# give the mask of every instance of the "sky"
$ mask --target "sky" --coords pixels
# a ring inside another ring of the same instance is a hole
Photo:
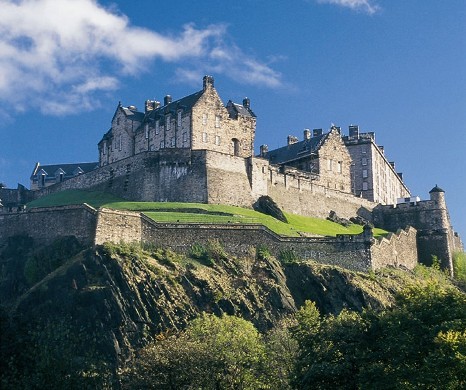
[[[346,135],[350,124],[359,125],[362,132],[375,131],[377,144],[384,146],[387,159],[395,162],[413,196],[429,199],[428,191],[437,184],[445,190],[453,226],[466,241],[466,14],[466,0],[253,0],[238,2],[211,0],[188,1],[0,0],[0,181],[15,189],[18,182],[29,188],[29,178],[36,162],[47,164],[98,161],[97,143],[108,129],[118,103],[138,106],[142,111],[145,99],[162,100],[168,94],[177,99],[202,89],[202,77],[207,74],[215,77],[215,86],[225,104],[229,99],[239,103],[247,96],[257,117],[256,152],[261,144],[268,144],[270,149],[285,145],[287,134],[302,137],[304,128],[328,128],[335,123]]]

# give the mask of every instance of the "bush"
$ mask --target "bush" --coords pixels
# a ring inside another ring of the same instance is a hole
[[[464,252],[455,252],[453,255],[454,278],[461,281],[466,282],[466,253]]]

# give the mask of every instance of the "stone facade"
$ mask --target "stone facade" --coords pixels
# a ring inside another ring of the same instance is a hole
[[[6,238],[16,235],[25,234],[44,244],[49,244],[58,237],[73,235],[83,244],[102,244],[106,242],[145,242],[164,247],[183,253],[188,253],[195,244],[207,245],[210,240],[218,241],[229,254],[239,257],[251,256],[259,246],[265,247],[278,258],[285,251],[294,253],[297,258],[338,266],[357,271],[366,271],[390,265],[403,266],[412,269],[416,263],[415,246],[412,241],[416,239],[414,229],[398,233],[380,243],[374,239],[370,228],[366,228],[362,235],[314,238],[296,237],[281,237],[261,225],[211,224],[157,223],[144,215],[138,213],[105,209],[96,210],[86,205],[60,207],[33,209],[14,214],[0,214],[0,246]],[[397,260],[394,264],[392,256],[395,252]]]
[[[464,250],[462,243],[458,236],[452,228],[443,190],[436,185],[430,192],[430,200],[415,202],[404,203],[390,206],[378,205],[373,211],[374,223],[379,226],[388,230],[394,230],[395,228],[411,226],[417,229],[418,233],[417,238],[417,245],[419,249],[419,261],[428,265],[432,265],[432,256],[437,256],[441,263],[442,268],[447,269],[453,274],[453,267],[452,258],[454,252]]]

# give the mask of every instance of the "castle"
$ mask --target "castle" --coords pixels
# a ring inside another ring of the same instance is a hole
[[[90,189],[110,192],[127,200],[213,203],[251,207],[260,196],[269,195],[283,210],[291,213],[324,218],[332,211],[342,218],[358,217],[362,220],[392,231],[410,226],[417,229],[417,254],[420,260],[430,264],[432,255],[437,255],[445,268],[452,270],[452,253],[463,249],[460,239],[452,229],[444,197],[444,191],[436,186],[431,192],[431,200],[423,201],[411,196],[401,174],[395,170],[395,164],[387,159],[382,146],[376,144],[374,132],[362,133],[356,125],[350,126],[348,135],[343,135],[341,128],[332,125],[327,133],[320,129],[304,130],[302,140],[290,135],[285,146],[271,151],[266,145],[261,145],[259,155],[254,155],[256,116],[247,97],[240,105],[231,101],[224,105],[215,88],[213,76],[204,76],[202,90],[177,100],[167,94],[162,102],[147,100],[143,112],[134,107],[118,104],[109,129],[98,143],[99,162],[93,163],[36,166],[31,177],[31,189],[36,197],[68,189]]]

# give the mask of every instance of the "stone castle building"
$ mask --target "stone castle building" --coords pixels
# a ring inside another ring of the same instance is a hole
[[[216,90],[212,76],[204,76],[202,90],[177,100],[165,95],[163,103],[147,100],[143,111],[137,110],[135,106],[117,106],[111,125],[98,144],[99,162],[90,164],[87,172],[80,163],[74,167],[62,165],[36,166],[31,177],[31,188],[35,198],[67,189],[90,189],[109,192],[126,199],[137,201],[164,201],[224,204],[251,207],[260,196],[268,195],[286,212],[322,218],[328,217],[331,211],[344,218],[359,217],[380,227],[394,231],[410,226],[419,230],[418,245],[425,245],[419,251],[421,260],[429,263],[432,255],[437,255],[450,270],[453,251],[462,249],[460,241],[452,230],[445,203],[439,202],[440,192],[434,190],[429,201],[411,203],[411,195],[395,165],[386,158],[383,147],[376,144],[374,133],[360,133],[358,126],[350,126],[348,135],[343,135],[340,127],[332,126],[327,133],[320,129],[304,130],[302,141],[289,135],[286,146],[270,151],[265,144],[261,146],[259,155],[254,155],[256,117],[247,98],[240,105],[231,101],[224,105]],[[429,244],[429,237],[435,237],[434,244]]]

